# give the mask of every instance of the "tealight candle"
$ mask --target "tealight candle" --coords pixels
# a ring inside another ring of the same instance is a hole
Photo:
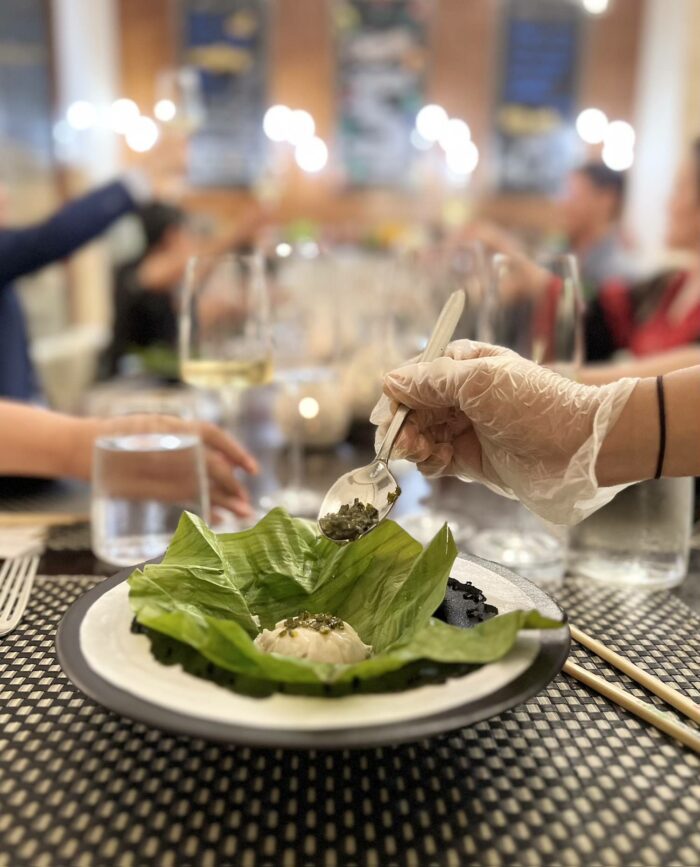
[[[319,375],[306,378],[299,377],[290,382],[283,381],[275,403],[274,416],[281,431],[287,440],[296,440],[302,444],[324,447],[334,445],[344,440],[348,432],[351,419],[351,409],[345,392],[336,375],[328,371],[323,371]]]

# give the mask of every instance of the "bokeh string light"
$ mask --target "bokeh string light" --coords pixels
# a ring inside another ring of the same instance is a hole
[[[604,112],[597,108],[590,107],[584,110],[579,114],[576,123],[576,129],[581,139],[586,143],[592,145],[602,145],[601,158],[606,166],[615,171],[625,171],[633,165],[635,157],[635,147],[636,135],[633,127],[628,122],[621,120],[609,121]]]
[[[414,128],[411,133],[411,143],[419,151],[429,151],[437,142],[444,153],[447,177],[454,182],[464,184],[475,170],[479,161],[479,151],[472,139],[470,127],[463,119],[449,116],[446,110],[438,104],[429,104],[422,107],[417,114]]]
[[[294,158],[297,165],[301,170],[309,174],[315,174],[323,170],[328,163],[329,157],[328,147],[324,140],[316,135],[316,124],[314,118],[308,111],[301,109],[293,109],[283,104],[276,104],[267,109],[263,118],[263,131],[270,141],[280,144],[290,144],[294,149]]]

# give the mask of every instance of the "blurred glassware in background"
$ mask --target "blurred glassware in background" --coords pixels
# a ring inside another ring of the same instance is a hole
[[[189,261],[185,278],[180,316],[179,345],[181,379],[194,387],[218,391],[221,400],[224,422],[229,429],[235,427],[241,391],[266,384],[272,380],[273,367],[269,301],[262,256],[226,254],[214,256],[196,256]]]
[[[582,292],[576,257],[570,254],[539,257],[535,263],[522,258],[497,254],[492,259],[492,287],[495,297],[490,301],[489,316],[482,319],[483,338],[515,350],[522,356],[547,365],[566,376],[575,376],[582,359]],[[549,590],[553,590],[561,583],[567,567],[568,535],[566,530],[539,519],[517,501],[504,501],[502,513],[503,520],[499,525],[480,530],[469,543],[471,552],[485,559],[500,563]]]
[[[459,511],[452,512],[442,508],[432,509],[431,504],[437,499],[432,491],[429,496],[419,502],[423,509],[419,512],[414,512],[404,516],[391,517],[412,536],[423,545],[427,545],[441,529],[444,524],[448,525],[451,532],[460,551],[467,552],[471,551],[471,541],[476,531],[474,525],[467,521]]]
[[[287,444],[287,477],[283,487],[262,497],[261,504],[266,510],[280,505],[293,515],[316,516],[324,492],[306,485],[305,446],[330,447],[342,442],[347,435],[351,419],[349,401],[342,387],[338,361],[343,340],[341,324],[343,314],[341,281],[342,265],[336,258],[324,255],[317,249],[312,257],[301,244],[285,246],[280,257],[278,248],[270,259],[272,294],[274,301],[273,325],[276,386],[274,417]]]
[[[278,391],[275,404],[274,417],[288,445],[287,458],[287,478],[283,488],[262,498],[261,504],[266,508],[281,506],[294,515],[312,517],[317,514],[324,493],[305,484],[307,479],[305,455],[306,447],[325,448],[334,446],[343,441],[347,435],[351,419],[348,401],[342,390],[339,372],[333,368],[308,367],[295,369],[280,369],[277,376]]]
[[[186,135],[191,135],[201,126],[205,118],[205,108],[202,96],[200,77],[196,69],[187,67],[162,70],[156,77],[154,115],[163,126],[164,132],[170,130]]]
[[[185,387],[161,388],[140,387],[131,383],[118,380],[93,388],[88,395],[85,409],[87,415],[101,417],[125,416],[139,414],[154,414],[172,416],[189,420],[201,418],[201,405],[200,394],[194,390]]]
[[[396,256],[391,274],[390,292],[395,309],[402,312],[395,324],[397,349],[403,356],[400,363],[415,355],[425,347],[431,328],[447,298],[456,290],[464,291],[467,297],[465,309],[455,334],[455,338],[476,337],[480,312],[485,305],[488,289],[486,264],[482,245],[478,242],[468,242],[458,245],[434,245]],[[400,517],[399,523],[418,540],[427,543],[438,533],[444,524],[448,524],[459,546],[464,550],[476,530],[459,509],[445,508],[439,484],[433,480],[426,480],[429,492],[420,502],[420,511]]]
[[[337,369],[320,367],[287,371],[279,370],[277,380],[280,386],[275,402],[274,417],[280,430],[289,442],[296,441],[305,446],[316,448],[328,448],[343,442],[348,433],[351,417],[350,407]]]
[[[492,277],[487,254],[482,241],[471,240],[445,245],[442,253],[441,282],[439,293],[445,296],[458,287],[466,293],[465,309],[454,339],[481,340],[492,343],[491,325],[494,320],[494,312],[495,294],[490,284]]]
[[[124,432],[98,438],[94,448],[91,506],[92,547],[96,556],[108,563],[121,566],[131,566],[163,554],[185,509],[209,520],[208,486],[202,445],[199,436],[168,431],[165,423],[154,418],[151,430],[134,433],[129,418],[124,418]]]
[[[583,361],[583,338],[582,323],[583,303],[582,288],[577,259],[574,254],[542,255],[532,261],[520,256],[497,254],[492,258],[492,281],[494,289],[491,322],[483,322],[497,344],[509,347],[524,357],[545,365],[568,377],[575,377]]]
[[[607,584],[628,586],[649,590],[665,590],[679,585],[687,575],[694,497],[694,480],[690,478],[669,478],[646,481],[626,488],[608,504],[572,529],[570,558],[572,572]]]
[[[394,261],[390,256],[345,249],[340,255],[339,263],[341,267],[336,277],[336,292],[343,311],[340,323],[340,343],[339,360],[343,373],[343,385],[351,407],[353,419],[368,426],[370,413],[382,393],[384,374],[404,361],[397,344],[398,320],[401,316],[399,303],[392,292]]]

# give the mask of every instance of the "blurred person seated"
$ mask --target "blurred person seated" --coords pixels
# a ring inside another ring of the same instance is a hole
[[[39,387],[29,352],[29,341],[25,319],[19,298],[12,284],[15,280],[65,258],[100,235],[121,217],[133,211],[150,196],[150,186],[138,173],[126,173],[122,179],[100,187],[71,201],[48,218],[33,225],[17,228],[5,227],[4,216],[0,208],[0,397],[29,401],[39,396]]]
[[[106,377],[129,372],[135,359],[137,366],[168,378],[177,376],[178,294],[189,258],[194,255],[216,255],[250,246],[254,242],[257,231],[268,221],[268,212],[257,204],[247,210],[243,218],[210,239],[201,242],[192,229],[186,211],[167,203],[155,201],[140,208],[136,213],[141,227],[144,243],[142,251],[134,258],[116,269],[114,280],[114,313],[113,338],[103,360],[102,371]],[[219,308],[211,314],[217,316],[225,315],[226,310]]]
[[[646,280],[633,282],[614,280],[603,284],[595,301],[590,304],[586,316],[586,342],[587,358],[592,361],[608,359],[619,350],[626,350],[639,358],[674,350],[700,341],[700,261],[696,257],[694,266],[687,270],[666,270]],[[672,193],[667,206],[666,244],[670,249],[688,251],[700,255],[700,139],[697,139],[678,169]]]
[[[155,423],[160,431],[199,434],[204,448],[211,506],[230,511],[242,518],[252,514],[248,492],[233,473],[237,468],[253,474],[258,472],[257,462],[243,447],[217,426],[206,422],[190,421],[171,416],[139,415],[105,418],[78,418],[12,401],[0,400],[0,493],[16,494],[15,482],[30,479],[66,478],[90,480],[95,440],[99,437],[152,431]],[[130,491],[129,496],[176,500],[181,493],[178,478],[160,478],[154,465],[154,475],[139,480],[138,490]]]
[[[694,266],[686,270],[665,270],[649,279],[632,281],[615,279],[604,282],[587,304],[584,319],[585,357],[588,362],[603,362],[626,355],[624,368],[607,366],[599,370],[585,371],[586,381],[605,382],[621,376],[645,376],[658,375],[697,364],[700,341],[700,258],[696,254]],[[512,279],[501,287],[500,303],[506,307],[530,300],[542,306],[542,316],[547,316],[548,299],[552,301],[550,315],[554,315],[555,301],[561,285],[549,273],[527,258],[515,240],[496,227],[472,227],[469,236],[478,238],[490,247],[509,256],[512,263]],[[668,208],[667,244],[669,248],[700,254],[700,138],[679,168]]]
[[[569,174],[560,204],[561,214],[567,249],[578,257],[580,271],[585,297],[591,297],[602,284],[613,278],[632,279],[636,276],[636,270],[629,251],[623,241],[620,222],[624,206],[627,173],[615,171],[598,162],[588,162]]]

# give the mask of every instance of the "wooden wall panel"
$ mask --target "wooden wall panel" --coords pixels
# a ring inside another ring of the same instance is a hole
[[[604,16],[589,19],[585,39],[579,93],[581,108],[592,106],[600,108],[612,119],[621,119],[633,121],[635,85],[643,13],[645,4],[640,0],[612,0],[609,12]]]
[[[483,195],[478,206],[483,214],[516,226],[540,228],[552,225],[556,207],[541,198],[488,196],[491,112],[495,97],[500,32],[499,17],[503,0],[435,0],[436,13],[431,32],[432,58],[428,79],[427,99],[443,103],[450,113],[466,118],[484,158],[471,189]],[[320,134],[328,140],[333,133],[335,91],[333,46],[328,0],[271,0],[272,20],[269,83],[270,102],[284,102],[310,111],[316,118]],[[598,105],[614,117],[631,118],[634,105],[634,90],[642,4],[639,0],[612,0],[610,14],[588,22],[580,87],[580,106]],[[330,171],[316,178],[292,170],[278,208],[283,219],[300,216],[345,223],[439,216],[446,192],[430,186],[421,197],[387,191],[342,191]],[[120,0],[122,78],[124,94],[136,100],[147,111],[152,104],[154,80],[158,70],[174,63],[176,49],[175,0]],[[252,200],[249,192],[227,191],[192,191],[187,202],[193,207],[233,218]]]
[[[176,58],[176,0],[119,0],[120,71],[123,95],[132,99],[138,104],[142,112],[151,114],[153,109],[156,77],[158,72],[173,65]]]

